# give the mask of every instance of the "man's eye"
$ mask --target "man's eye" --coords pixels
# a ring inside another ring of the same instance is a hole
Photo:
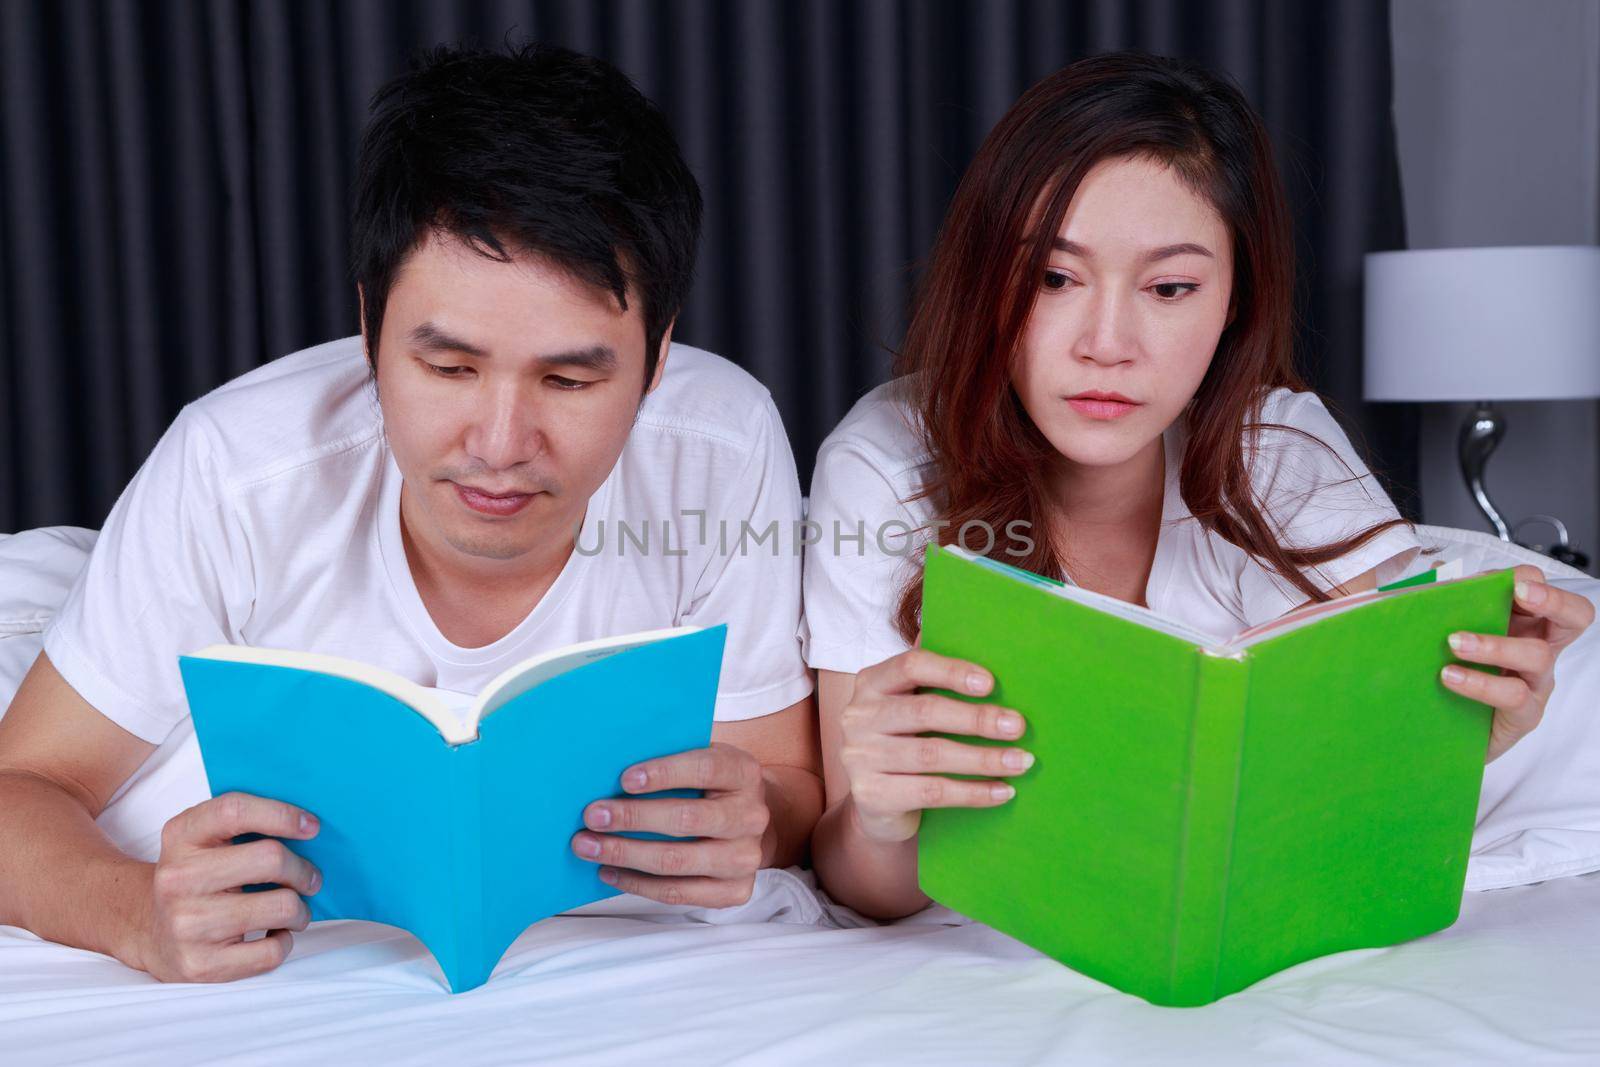
[[[582,389],[592,384],[591,382],[572,379],[556,375],[550,375],[545,379],[554,387],[562,390],[573,391]]]
[[[1046,289],[1059,291],[1066,288],[1071,280],[1067,275],[1058,271],[1051,271],[1047,270],[1044,275],[1043,284]]]
[[[1169,302],[1176,302],[1199,288],[1198,283],[1159,283],[1150,287],[1156,294],[1159,299]]]
[[[427,363],[432,372],[442,377],[451,378],[463,377],[470,368],[459,365],[444,366]]]

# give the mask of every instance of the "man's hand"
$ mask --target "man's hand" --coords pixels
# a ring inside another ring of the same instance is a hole
[[[305,929],[310,917],[301,895],[314,895],[322,884],[319,870],[276,840],[264,839],[232,845],[237,834],[256,833],[282,838],[309,839],[319,833],[317,818],[289,804],[241,793],[227,793],[196,805],[169,820],[163,829],[161,853],[154,871],[149,920],[129,962],[162,981],[221,982],[269,971],[283,963],[293,945],[291,932]],[[286,888],[244,893],[244,884],[276,883]],[[266,937],[246,943],[246,933],[267,930]]]
[[[640,763],[625,771],[620,782],[625,793],[642,794],[672,789],[699,789],[705,794],[701,798],[607,799],[590,804],[584,811],[585,830],[574,836],[571,847],[579,857],[602,864],[600,879],[627,892],[670,904],[728,907],[749,901],[757,871],[768,861],[766,837],[770,819],[761,764],[750,753],[727,743],[714,743],[709,747]],[[622,831],[646,831],[686,840],[642,840],[619,836]]]

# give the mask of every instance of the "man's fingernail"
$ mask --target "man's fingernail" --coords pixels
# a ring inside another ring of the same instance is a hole
[[[589,810],[586,822],[589,826],[598,829],[604,829],[611,826],[613,819],[612,810],[606,805],[596,805]]]
[[[998,727],[1002,733],[1011,736],[1021,735],[1023,725],[1021,717],[1013,712],[1007,711],[1000,714],[998,718]]]
[[[1008,784],[1002,783],[993,783],[990,788],[992,799],[998,802],[1003,802],[1008,801],[1015,796],[1015,789]]]
[[[322,885],[322,876],[320,871],[314,871],[311,878],[309,895],[314,895],[319,892]]]
[[[1514,590],[1516,598],[1530,605],[1537,605],[1545,599],[1545,589],[1544,584],[1520,580],[1514,583]]]
[[[1474,651],[1479,644],[1477,636],[1469,632],[1458,632],[1450,634],[1447,640],[1452,650],[1458,653]]]
[[[616,885],[618,880],[617,872],[612,868],[604,867],[599,871],[598,875],[601,881],[609,885]]]
[[[625,773],[622,780],[625,788],[635,790],[642,788],[647,784],[648,778],[647,771],[636,768]]]
[[[598,859],[602,850],[598,839],[589,835],[579,834],[575,841],[575,849],[579,855],[589,859]]]
[[[314,817],[306,813],[300,813],[298,822],[300,833],[314,832],[316,826],[316,821]]]
[[[1002,762],[1008,769],[1016,771],[1025,771],[1033,765],[1035,758],[1031,752],[1019,749],[1012,749],[1004,752],[1002,756]]]
[[[980,695],[988,691],[990,687],[990,678],[985,672],[974,670],[968,673],[965,680],[965,684],[968,692],[975,695]]]
[[[1445,681],[1455,684],[1459,684],[1465,681],[1467,677],[1467,673],[1463,668],[1453,665],[1444,667],[1442,674]]]

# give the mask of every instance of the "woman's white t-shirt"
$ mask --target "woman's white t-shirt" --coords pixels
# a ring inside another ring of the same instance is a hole
[[[929,458],[916,432],[903,378],[868,392],[824,442],[818,454],[809,501],[810,543],[805,554],[805,659],[812,668],[854,673],[909,648],[892,623],[902,591],[920,573],[920,554],[936,516],[933,503],[922,497]],[[1255,495],[1287,547],[1315,547],[1337,541],[1399,515],[1316,394],[1277,388],[1263,398],[1256,421],[1290,429],[1257,431],[1245,449]],[[1226,636],[1286,613],[1308,598],[1239,547],[1204,529],[1184,504],[1178,485],[1186,431],[1182,418],[1163,434],[1165,481],[1161,526],[1145,598],[1150,608],[1202,631]],[[1397,576],[1421,549],[1410,526],[1392,527],[1341,558],[1303,573],[1321,589],[1330,589],[1376,567],[1381,582]],[[985,538],[974,532],[971,548],[982,551]],[[1005,530],[999,530],[995,544],[1005,547]]]
[[[734,721],[776,712],[806,697],[812,685],[799,653],[800,565],[794,551],[727,551],[719,542],[719,526],[792,527],[800,518],[800,494],[790,447],[769,393],[747,373],[708,352],[673,344],[658,388],[645,398],[616,466],[590,500],[575,550],[546,594],[520,624],[492,644],[469,649],[450,642],[433,622],[415,586],[402,542],[399,515],[400,473],[390,453],[359,336],[284,356],[225,385],[183,409],[114,506],[83,573],[45,637],[45,651],[70,685],[109,719],[148,742],[159,743],[188,716],[177,656],[217,642],[306,650],[371,662],[423,685],[471,694],[526,656],[579,641],[682,624],[729,626],[715,718]]]

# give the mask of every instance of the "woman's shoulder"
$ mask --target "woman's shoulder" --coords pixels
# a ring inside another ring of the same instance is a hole
[[[824,441],[819,450],[817,462],[819,468],[828,462],[849,459],[868,464],[885,477],[897,482],[912,476],[924,466],[930,457],[918,427],[918,421],[911,397],[911,379],[902,376],[879,385],[860,398]]]
[[[1263,390],[1257,398],[1250,421],[1266,428],[1281,426],[1299,429],[1331,423],[1337,425],[1321,396],[1313,390],[1298,390],[1280,386]]]
[[[1344,476],[1365,474],[1365,466],[1341,424],[1317,392],[1278,387],[1261,392],[1246,421],[1243,444],[1246,458],[1257,477],[1286,464],[1296,469],[1343,470]]]

